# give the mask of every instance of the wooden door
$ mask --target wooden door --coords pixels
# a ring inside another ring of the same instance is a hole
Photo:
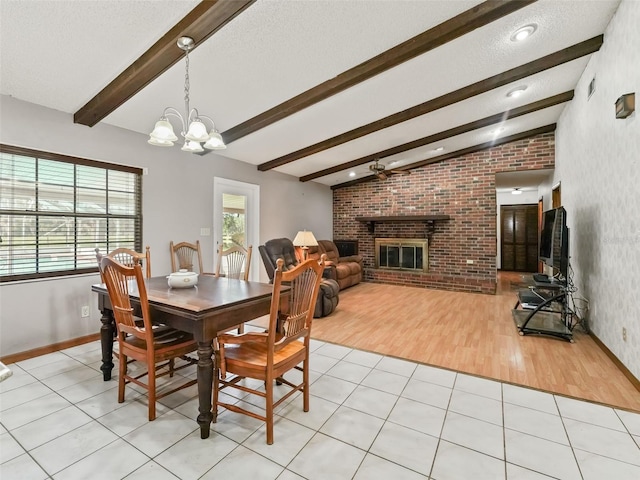
[[[527,272],[536,272],[538,268],[538,205],[501,205],[501,270]]]

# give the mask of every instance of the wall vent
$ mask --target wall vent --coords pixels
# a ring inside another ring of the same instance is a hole
[[[588,94],[587,99],[591,99],[590,98],[594,92],[596,87],[596,80],[595,75],[589,84],[588,89]]]

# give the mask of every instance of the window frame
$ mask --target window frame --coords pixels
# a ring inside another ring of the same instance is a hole
[[[120,218],[134,220],[134,250],[142,251],[143,240],[142,235],[143,216],[142,211],[142,181],[143,169],[139,167],[127,166],[61,154],[42,151],[0,143],[0,150],[1,154],[17,155],[36,159],[36,162],[43,160],[74,164],[74,179],[72,188],[74,193],[74,212],[51,212],[44,210],[38,210],[37,189],[35,198],[36,209],[28,211],[28,215],[35,217],[61,217],[77,219],[85,217],[102,218],[109,224],[109,220]],[[136,175],[134,183],[134,207],[135,213],[131,215],[117,215],[109,213],[108,186],[106,190],[106,209],[104,214],[94,213],[88,214],[77,211],[77,195],[80,188],[75,166],[87,166],[102,169],[108,171],[131,173]],[[6,283],[19,281],[88,274],[98,272],[97,263],[96,266],[53,271],[0,275],[0,283]],[[4,216],[25,215],[24,211],[2,209],[0,204],[0,213]],[[74,230],[74,262],[77,266],[79,244],[76,230]],[[40,254],[37,247],[36,252],[36,265],[40,266]],[[105,241],[109,242],[108,233]]]

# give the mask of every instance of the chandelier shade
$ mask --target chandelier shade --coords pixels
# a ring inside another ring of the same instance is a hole
[[[184,143],[180,150],[197,154],[205,149],[221,150],[226,148],[223,138],[216,129],[215,124],[210,117],[199,114],[198,109],[189,107],[189,59],[188,52],[194,48],[194,40],[189,37],[180,37],[177,42],[178,47],[185,52],[185,83],[184,87],[185,97],[185,115],[181,114],[178,110],[172,107],[166,107],[160,119],[156,123],[154,129],[149,135],[148,143],[155,146],[168,147],[173,146],[178,139],[169,118],[176,118],[180,121],[181,135],[184,139]],[[209,133],[203,120],[211,123]]]

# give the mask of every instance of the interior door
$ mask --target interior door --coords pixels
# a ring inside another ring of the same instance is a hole
[[[501,205],[501,269],[507,271],[536,272],[538,268],[538,205]]]
[[[215,248],[213,261],[217,262],[217,251],[220,245],[223,244],[223,249],[227,249],[234,245],[240,245],[246,248],[251,245],[253,249],[249,277],[250,281],[259,281],[259,267],[257,251],[259,242],[259,186],[227,179],[214,177],[214,244]]]

